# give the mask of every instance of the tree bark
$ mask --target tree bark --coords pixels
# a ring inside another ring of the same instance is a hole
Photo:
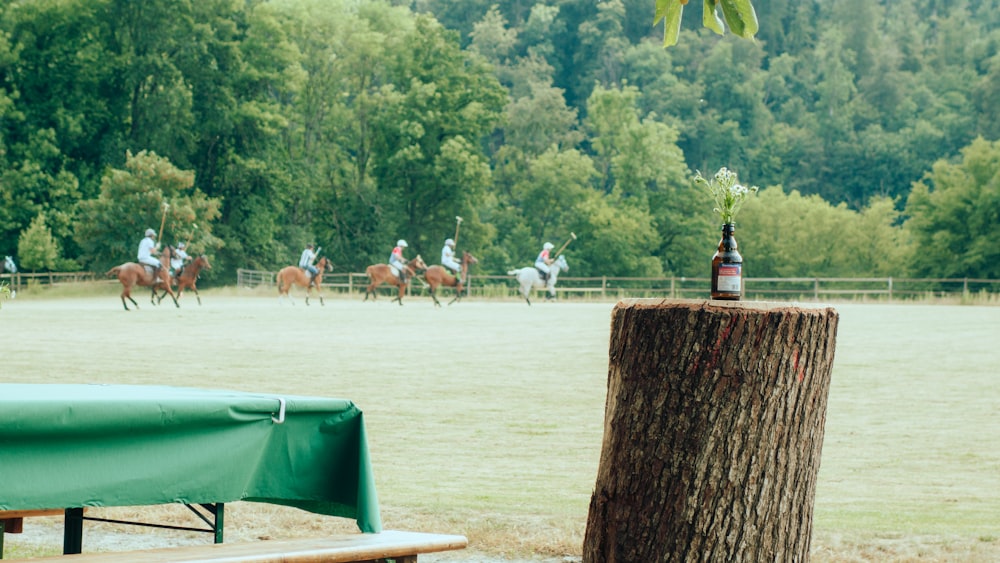
[[[584,563],[808,561],[816,478],[818,473],[838,318],[837,311],[828,307],[807,308],[775,303],[645,299],[620,301],[612,313],[609,368],[604,437],[595,491],[591,501],[583,549]]]

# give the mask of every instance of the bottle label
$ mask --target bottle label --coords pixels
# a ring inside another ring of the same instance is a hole
[[[735,263],[723,263],[718,265],[718,278],[717,283],[718,291],[723,292],[730,292],[739,293],[741,290],[741,264]]]

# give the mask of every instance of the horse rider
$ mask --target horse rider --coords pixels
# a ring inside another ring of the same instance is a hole
[[[449,238],[445,242],[441,254],[441,264],[452,271],[453,271],[457,282],[461,284],[461,264],[455,260],[455,243],[453,239]]]
[[[185,252],[186,245],[184,242],[180,242],[174,251],[171,255],[170,264],[173,276],[179,276],[186,262],[190,260],[190,256]]]
[[[543,281],[547,281],[548,275],[551,269],[550,267],[554,260],[550,255],[550,251],[555,247],[551,242],[545,242],[542,250],[537,257],[534,266],[540,273]]]
[[[153,254],[157,252],[158,245],[155,241],[156,233],[152,228],[146,229],[144,238],[139,243],[137,255],[137,261],[141,264],[152,267],[154,278],[158,277],[161,263]]]
[[[406,283],[406,272],[405,268],[408,261],[403,256],[403,249],[408,247],[408,245],[404,239],[399,239],[391,253],[389,259],[389,264],[398,270],[399,274],[400,282],[404,284]]]
[[[310,274],[310,282],[312,282],[317,274],[318,270],[314,263],[317,257],[315,250],[314,252],[315,245],[310,242],[302,252],[298,266]]]

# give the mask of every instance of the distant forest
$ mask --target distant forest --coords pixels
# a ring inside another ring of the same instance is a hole
[[[1000,0],[755,0],[760,29],[755,42],[702,29],[701,2],[688,3],[679,44],[664,49],[650,0],[425,0],[384,2],[357,0],[6,0],[0,4],[0,255],[14,255],[25,271],[100,270],[131,259],[145,228],[162,229],[165,244],[183,241],[214,258],[210,282],[231,283],[238,267],[274,270],[295,262],[305,243],[316,242],[338,271],[362,271],[369,263],[384,262],[399,237],[432,264],[462,216],[459,246],[481,259],[473,273],[498,273],[530,263],[546,240],[558,245],[577,235],[566,251],[572,276],[706,276],[721,228],[710,198],[691,179],[728,166],[746,184],[761,187],[737,217],[737,236],[749,276],[886,276],[1000,278],[1000,247],[992,242],[1000,207]]]

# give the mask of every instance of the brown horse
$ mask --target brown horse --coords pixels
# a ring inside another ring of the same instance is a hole
[[[405,267],[407,279],[405,283],[401,281],[399,277],[393,273],[393,268],[387,264],[375,264],[370,266],[365,270],[370,282],[366,289],[365,302],[371,294],[373,301],[377,296],[375,288],[383,283],[387,283],[398,287],[398,296],[389,301],[398,301],[402,306],[402,298],[408,286],[411,279],[420,271],[426,270],[427,266],[419,254],[416,257],[409,261]]]
[[[441,305],[436,296],[436,291],[439,286],[455,287],[455,297],[448,303],[449,305],[461,299],[464,287],[462,282],[452,275],[445,267],[439,265],[429,266],[425,273],[424,278],[430,287],[429,291],[435,305],[440,307]],[[467,280],[469,265],[478,263],[478,260],[468,252],[463,252],[461,264],[461,278]]]
[[[177,299],[181,298],[185,288],[190,288],[195,294],[199,305],[201,305],[200,296],[196,287],[197,280],[202,269],[211,269],[211,266],[205,255],[200,255],[189,264],[185,265],[174,279],[178,288]]]
[[[179,309],[179,304],[171,288],[171,279],[168,266],[171,254],[170,248],[166,246],[160,258],[161,266],[153,275],[146,272],[147,266],[133,262],[124,263],[109,270],[105,275],[109,277],[116,276],[122,285],[121,301],[125,310],[129,310],[126,301],[126,297],[138,309],[138,304],[131,296],[131,290],[136,285],[151,288],[151,303],[157,304],[156,295],[157,289],[164,289],[166,294],[170,295],[175,305]]]
[[[322,278],[324,271],[332,271],[332,265],[326,257],[322,257],[316,264],[318,272],[314,278],[310,281],[310,274],[305,270],[296,266],[288,266],[280,270],[277,275],[277,281],[279,293],[279,301],[283,296],[290,300],[294,305],[294,301],[289,294],[289,290],[292,285],[296,285],[305,287],[307,291],[305,301],[307,306],[309,303],[309,299],[312,287],[316,287],[316,293],[319,298],[321,305],[325,305],[320,291]]]

